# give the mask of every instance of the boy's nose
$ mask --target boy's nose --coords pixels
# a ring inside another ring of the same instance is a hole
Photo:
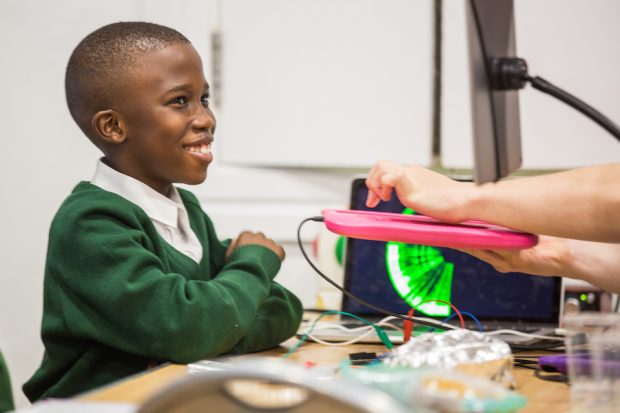
[[[196,110],[193,121],[193,127],[197,129],[212,129],[215,124],[215,119],[213,113],[209,109],[204,107],[201,104],[197,110]]]

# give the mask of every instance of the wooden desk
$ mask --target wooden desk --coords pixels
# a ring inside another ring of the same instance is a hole
[[[103,401],[126,402],[139,404],[170,383],[187,375],[187,367],[183,365],[166,365],[91,392],[82,396],[83,399],[91,401]],[[570,408],[569,395],[569,387],[565,384],[541,380],[535,377],[532,370],[515,367],[514,374],[517,384],[517,391],[528,398],[528,403],[521,413],[560,413],[569,412]],[[343,347],[330,347],[312,343],[307,343],[300,347],[290,356],[289,360],[300,362],[312,362],[318,365],[337,365],[344,359],[348,358],[349,353],[363,351],[380,353],[385,352],[385,347],[378,345],[354,345]],[[278,358],[284,354],[296,340],[290,340],[278,348],[256,354],[238,357],[248,357],[257,355]]]

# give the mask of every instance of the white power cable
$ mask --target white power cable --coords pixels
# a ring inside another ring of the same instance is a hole
[[[308,328],[299,332],[301,334],[307,334],[307,337],[313,341],[328,346],[343,346],[360,342],[371,334],[375,332],[374,327],[370,325],[350,328],[338,323],[318,323],[312,328]],[[324,330],[332,330],[334,329],[339,330],[350,334],[351,333],[359,332],[360,334],[346,341],[341,341],[335,342],[331,341],[327,341],[309,333]],[[482,333],[486,335],[493,336],[503,334],[513,335],[535,339],[557,341],[564,341],[564,337],[557,337],[527,333],[515,330],[507,329],[502,329]],[[400,331],[404,330],[388,321],[398,320],[396,317],[388,316],[373,325],[385,328],[389,328]],[[413,319],[421,319],[427,322],[434,323],[438,326],[436,327],[454,329],[458,327],[429,318],[419,317]]]

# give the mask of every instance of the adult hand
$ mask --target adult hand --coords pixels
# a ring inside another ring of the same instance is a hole
[[[573,271],[567,267],[570,260],[570,250],[566,239],[547,236],[540,236],[538,244],[531,248],[519,250],[472,250],[462,249],[461,251],[465,252],[482,260],[492,265],[496,270],[504,273],[509,272],[521,272],[531,274],[547,276],[556,276],[567,275],[566,271]]]
[[[391,161],[381,160],[376,163],[370,171],[366,180],[366,184],[369,190],[366,205],[371,208],[376,207],[380,201],[389,201],[394,190],[402,204],[424,214],[446,222],[459,222],[468,218],[466,212],[462,208],[468,198],[473,187],[470,183],[457,182],[441,174],[419,166],[404,166]]]
[[[585,281],[604,290],[615,293],[620,295],[620,244],[596,242],[546,236],[540,236],[538,245],[529,249],[505,251],[471,250],[461,250],[489,263],[502,272],[515,271],[538,275],[549,276],[557,275]]]
[[[285,257],[285,252],[282,246],[269,238],[268,238],[261,232],[243,231],[237,238],[232,240],[226,251],[226,258],[227,260],[235,249],[245,245],[261,245],[271,250],[283,261]]]

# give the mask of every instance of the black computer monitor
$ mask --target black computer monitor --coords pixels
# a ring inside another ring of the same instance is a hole
[[[518,90],[500,90],[493,85],[492,70],[493,59],[516,57],[515,26],[513,0],[468,0],[466,10],[467,28],[471,82],[472,119],[475,166],[474,179],[476,183],[494,182],[520,168],[522,159]]]

